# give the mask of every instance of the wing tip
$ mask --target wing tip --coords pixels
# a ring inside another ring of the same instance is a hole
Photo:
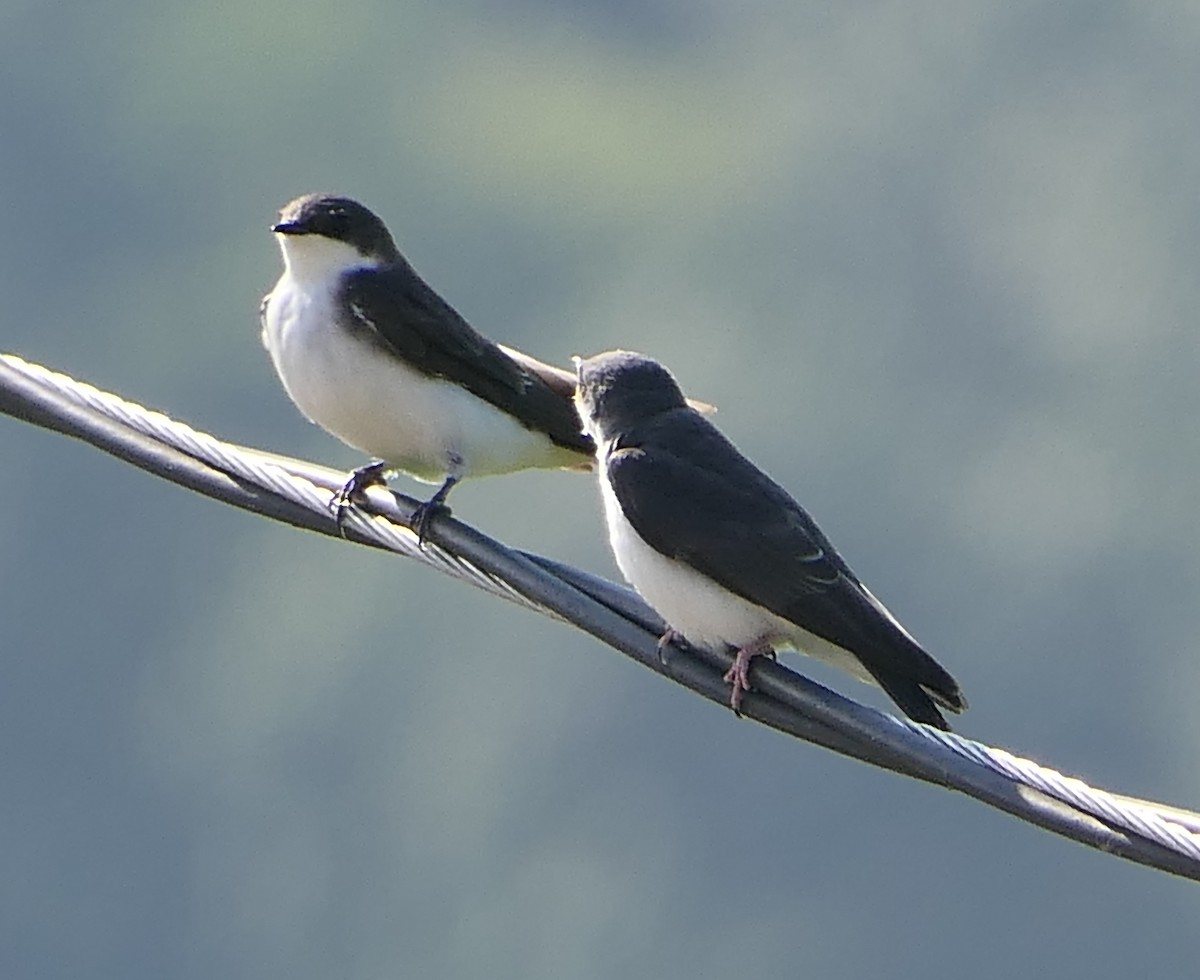
[[[946,731],[953,731],[939,708],[958,714],[968,707],[967,702],[955,682],[949,678],[949,684],[935,688],[908,678],[898,678],[894,676],[875,674],[876,680],[886,693],[909,719]]]

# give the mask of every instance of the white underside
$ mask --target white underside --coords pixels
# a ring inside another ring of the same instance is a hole
[[[727,645],[740,648],[763,639],[778,649],[788,647],[825,661],[871,683],[873,679],[852,654],[724,588],[684,563],[668,558],[647,544],[628,521],[607,479],[601,474],[600,482],[610,541],[617,564],[627,580],[673,629],[682,634],[691,644],[716,651]]]
[[[340,270],[302,283],[287,269],[268,299],[262,340],[289,395],[306,417],[352,446],[426,482],[439,483],[446,475],[479,476],[507,473],[527,468],[564,466],[579,462],[576,454],[555,445],[546,435],[529,430],[508,415],[457,385],[425,376],[342,330],[333,314],[334,290]]]

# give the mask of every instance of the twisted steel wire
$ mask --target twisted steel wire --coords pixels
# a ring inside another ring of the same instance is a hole
[[[423,547],[407,525],[419,502],[382,488],[371,488],[338,527],[329,508],[332,493],[341,487],[346,475],[309,463],[228,443],[124,399],[11,354],[0,354],[0,409],[17,418],[73,436],[181,485],[287,523],[398,553],[524,607],[575,625],[653,670],[720,704],[727,704],[728,690],[721,677],[731,659],[726,653],[673,649],[663,658],[655,644],[664,627],[659,617],[628,589],[554,560],[510,549],[451,517],[437,519]],[[872,764],[965,793],[1032,823],[1110,853],[1200,881],[1200,813],[1104,791],[1007,751],[883,713],[841,696],[776,663],[760,662],[753,669],[754,690],[742,705],[746,717]]]

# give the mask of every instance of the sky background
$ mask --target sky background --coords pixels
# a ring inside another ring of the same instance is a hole
[[[1200,807],[1199,335],[1200,4],[1181,2],[575,2],[69,4],[0,2],[0,346],[235,440],[349,469],[363,459],[299,417],[258,344],[257,303],[281,271],[268,225],[286,200],[314,189],[351,194],[382,215],[413,265],[481,331],[550,361],[620,346],[656,355],[697,396],[720,405],[719,426],[809,509],[863,579],[960,681],[972,705],[957,729],[1120,791]],[[61,437],[0,418],[0,974],[6,977],[832,978],[1189,975],[1200,958],[1198,886],[1083,848],[956,795],[863,766],[736,719],[578,633],[398,559],[279,526],[203,499]],[[483,480],[455,491],[455,513],[501,539],[613,576],[593,478],[549,472]],[[853,680],[792,657],[786,662],[879,707],[885,699]]]

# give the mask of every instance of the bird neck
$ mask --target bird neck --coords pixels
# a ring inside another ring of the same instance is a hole
[[[287,275],[299,285],[308,287],[332,284],[347,272],[361,268],[376,268],[379,261],[364,256],[347,243],[318,235],[288,236],[280,235],[280,245]]]

